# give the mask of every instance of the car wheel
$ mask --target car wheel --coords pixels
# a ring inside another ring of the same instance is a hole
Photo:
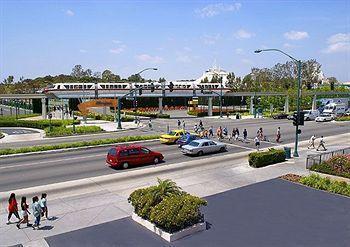
[[[225,147],[221,147],[220,150],[220,152],[225,152],[226,150],[226,148]]]
[[[197,154],[198,156],[202,156],[204,154],[203,151],[199,151]]]
[[[127,169],[129,166],[130,165],[126,162],[125,161],[122,165],[123,169]]]
[[[159,158],[157,157],[155,157],[153,162],[155,163],[153,164],[158,164],[159,162]]]

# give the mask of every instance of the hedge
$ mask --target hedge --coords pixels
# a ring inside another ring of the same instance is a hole
[[[303,177],[298,181],[302,184],[312,187],[316,189],[324,190],[330,192],[343,195],[348,196],[350,197],[350,184],[349,184],[344,181],[340,181],[332,180],[328,178],[324,178],[317,174],[313,174],[307,177]]]
[[[286,157],[284,150],[280,150],[271,148],[267,151],[261,152],[253,152],[249,154],[249,165],[256,168],[262,167],[273,164],[278,163],[285,161]]]
[[[82,147],[91,146],[96,146],[106,144],[114,144],[119,143],[136,141],[145,140],[158,139],[160,135],[147,135],[143,136],[128,136],[116,138],[104,139],[99,140],[85,141],[69,143],[65,143],[52,145],[48,145],[34,146],[18,148],[0,149],[0,156],[3,155],[15,154],[20,153],[26,153],[43,151],[54,150]]]
[[[125,113],[127,115],[137,116],[141,116],[153,118],[170,118],[170,115],[168,114],[163,114],[147,112],[142,112],[136,111],[138,112],[128,111],[123,111],[123,113]]]
[[[64,126],[59,126],[61,127],[52,127],[50,132],[50,128],[45,128],[46,136],[51,137],[65,136],[77,134],[78,135],[92,133],[96,133],[104,131],[98,126],[76,126],[75,128],[75,132],[73,132],[73,128],[71,127],[68,128]]]
[[[337,118],[336,117],[336,121],[350,121],[350,116],[342,116]]]
[[[0,127],[26,127],[31,128],[44,129],[50,126],[50,120],[25,120],[7,119],[0,119]],[[62,126],[71,125],[73,122],[73,120],[51,120],[51,126],[55,127]],[[75,124],[80,124],[80,120],[75,120]]]
[[[130,194],[128,201],[134,208],[134,212],[139,216],[155,224],[159,228],[167,232],[172,233],[204,221],[204,218],[200,211],[200,207],[207,205],[206,201],[198,197],[188,194],[177,187],[175,183],[170,180],[163,180],[158,179],[158,185],[136,190]]]

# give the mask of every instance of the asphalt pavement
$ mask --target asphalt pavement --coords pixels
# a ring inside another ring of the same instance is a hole
[[[230,134],[233,128],[239,128],[241,136],[244,128],[246,128],[248,132],[248,137],[252,139],[255,137],[258,128],[262,127],[265,135],[273,143],[276,135],[277,127],[281,127],[282,143],[289,143],[294,141],[295,137],[295,128],[290,120],[258,119],[229,119],[225,118],[221,119],[215,118],[187,118],[183,119],[179,118],[181,121],[184,120],[186,124],[186,130],[192,131],[195,124],[202,120],[205,128],[213,127],[215,131],[220,126],[228,128]],[[153,130],[150,130],[147,126],[147,122],[145,122],[146,127],[133,130],[127,130],[119,132],[112,132],[86,135],[82,136],[76,136],[53,138],[46,138],[42,140],[38,140],[8,143],[0,143],[0,149],[5,148],[14,148],[27,146],[44,145],[63,143],[68,143],[80,141],[105,139],[106,138],[114,138],[132,135],[141,135],[160,134],[166,132],[167,128],[172,129],[177,129],[177,119],[153,119]],[[302,132],[299,136],[299,140],[307,140],[314,134],[326,137],[350,132],[350,122],[333,122],[317,123],[313,121],[307,121],[304,126],[300,127]]]
[[[16,157],[2,159],[0,165],[0,191],[5,191],[29,187],[73,180],[115,173],[126,172],[132,169],[144,169],[152,165],[148,165],[126,169],[126,170],[110,168],[105,164],[105,160],[109,147],[95,147],[97,148],[85,149],[62,153],[50,153]],[[152,150],[161,152],[165,157],[164,161],[157,166],[164,166],[170,164],[197,159],[201,159],[205,162],[206,157],[219,156],[228,153],[237,153],[252,149],[248,147],[241,147],[235,144],[229,144],[227,148],[227,152],[211,154],[198,157],[192,157],[183,155],[177,145],[170,145],[160,144],[159,141],[146,142],[145,145]]]

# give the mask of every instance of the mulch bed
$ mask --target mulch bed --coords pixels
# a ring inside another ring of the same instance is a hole
[[[302,176],[294,174],[287,174],[280,177],[280,178],[285,180],[297,183],[299,183],[299,181],[302,177]]]

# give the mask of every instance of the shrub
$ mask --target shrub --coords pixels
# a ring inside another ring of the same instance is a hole
[[[249,165],[256,168],[262,167],[273,164],[285,161],[286,157],[284,150],[279,150],[271,148],[267,151],[261,152],[253,152],[249,154]]]
[[[166,231],[167,232],[172,233],[181,230],[198,223],[204,221],[204,217],[200,211],[200,207],[207,205],[206,201],[198,197],[187,194],[183,194],[181,195],[176,195],[168,196],[153,208],[151,209],[150,220],[152,222],[158,227]]]
[[[347,196],[350,196],[350,184],[347,183],[343,181],[340,181],[332,180],[328,178],[324,178],[317,174],[313,174],[311,175],[306,177],[302,177],[299,181],[303,184],[314,188],[331,192]]]
[[[337,118],[336,117],[336,121],[350,121],[350,116],[342,116]]]
[[[73,128],[71,127],[68,128],[63,126],[59,126],[61,127],[52,127],[51,130],[51,132],[49,128],[45,128],[46,136],[50,137],[65,136],[77,134],[84,134],[102,132],[103,130],[98,126],[78,126],[75,128],[75,132],[73,132]]]
[[[129,196],[128,201],[130,203],[134,206],[135,212],[137,214],[141,217],[148,220],[150,216],[151,209],[156,205],[160,203],[165,197],[173,195],[178,195],[182,193],[181,188],[176,185],[176,183],[168,179],[162,180],[158,178],[158,185],[149,187],[144,189],[140,189],[135,191]]]
[[[347,155],[337,155],[335,156],[334,156],[328,160],[321,163],[322,164],[317,164],[313,165],[310,169],[311,170],[323,173],[350,178],[350,157]]]
[[[168,232],[172,233],[203,221],[204,218],[200,211],[201,206],[207,205],[206,201],[200,198],[187,194],[171,180],[162,180],[158,179],[158,185],[136,190],[130,194],[128,201],[134,208],[134,212],[139,216],[154,223],[158,227]]]
[[[26,127],[31,128],[44,129],[50,126],[50,120],[46,119],[47,120],[24,120],[18,119],[20,120],[6,118],[4,119],[0,119],[0,127]],[[71,125],[73,122],[73,120],[51,120],[51,126],[62,126]],[[74,120],[75,124],[79,124],[81,122],[78,120]]]

